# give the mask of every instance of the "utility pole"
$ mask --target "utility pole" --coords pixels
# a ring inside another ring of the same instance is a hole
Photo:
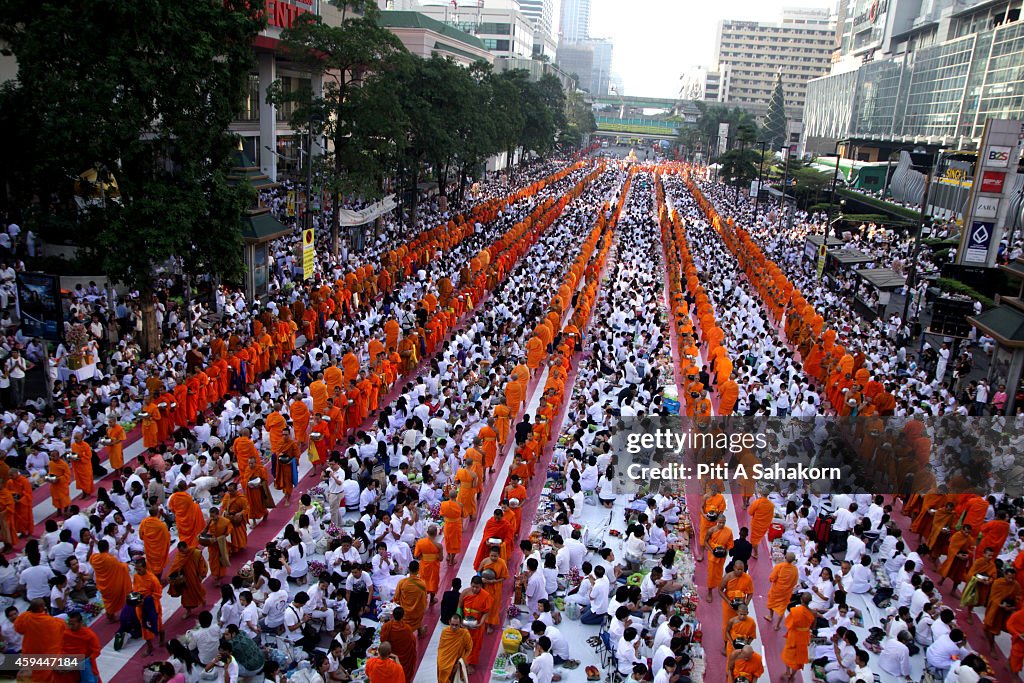
[[[764,141],[760,141],[757,143],[761,148],[761,157],[759,165],[757,189],[757,193],[755,197],[755,212],[754,219],[755,225],[757,220],[759,211],[759,201],[761,190],[764,156],[768,142]]]
[[[836,162],[834,174],[831,187],[828,217],[828,223],[829,229],[831,229],[833,217],[833,210],[835,202],[835,198],[837,183],[840,167],[840,163],[841,157],[838,151],[838,148],[841,141],[835,142],[834,155],[836,158]],[[826,240],[828,235],[826,232]]]

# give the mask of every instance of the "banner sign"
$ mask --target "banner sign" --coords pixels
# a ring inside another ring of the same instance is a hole
[[[964,262],[986,263],[995,223],[990,221],[973,221],[967,239],[967,246],[964,258]]]
[[[16,281],[19,313],[22,333],[28,337],[42,338],[51,341],[60,341],[63,330],[63,317],[58,276],[41,273],[18,273]]]
[[[310,228],[303,231],[302,259],[303,267],[303,280],[309,279],[313,276],[314,270],[315,241],[314,238],[314,229]]]
[[[377,218],[394,210],[397,206],[397,202],[394,194],[386,196],[383,200],[361,210],[357,211],[342,209],[339,212],[341,226],[351,226],[364,225],[373,221]]]

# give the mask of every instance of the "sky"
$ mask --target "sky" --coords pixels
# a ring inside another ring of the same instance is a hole
[[[780,20],[783,7],[834,7],[833,0],[592,0],[591,36],[612,38],[614,44],[612,72],[622,76],[626,96],[677,97],[681,83],[678,77],[698,66],[709,66],[713,59],[718,20],[728,19],[775,22]]]

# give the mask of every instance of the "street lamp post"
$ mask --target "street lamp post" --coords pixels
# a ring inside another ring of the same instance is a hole
[[[761,148],[761,157],[759,165],[757,189],[757,193],[755,197],[755,207],[754,222],[756,223],[759,211],[759,201],[761,190],[764,156],[766,151],[767,143],[766,141],[760,141],[757,143]]]
[[[915,233],[910,263],[908,269],[906,287],[906,294],[903,308],[902,327],[906,330],[910,329],[908,317],[910,302],[916,286],[917,265],[921,242],[921,234],[927,217],[926,213],[929,201],[929,194],[932,183],[932,173],[935,169],[931,169],[925,177],[925,181],[919,220]]]
[[[838,148],[841,141],[835,142],[834,154],[836,161],[835,169],[831,187],[828,217],[828,224],[831,228],[833,215],[833,209],[835,201],[836,188],[840,167],[840,163],[841,157],[838,151]]]

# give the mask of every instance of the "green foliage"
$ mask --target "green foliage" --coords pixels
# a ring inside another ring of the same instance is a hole
[[[936,286],[940,289],[945,292],[964,295],[982,303],[985,308],[992,308],[996,305],[994,300],[982,294],[973,288],[958,280],[951,278],[940,277],[935,282]]]
[[[769,102],[767,113],[765,118],[764,137],[769,143],[769,149],[778,150],[787,145],[788,123],[785,111],[785,98],[782,80],[782,75],[780,70],[772,96]]]
[[[406,52],[398,37],[378,24],[380,13],[376,2],[369,0],[339,0],[334,3],[344,11],[340,25],[326,25],[320,16],[310,13],[301,15],[293,26],[283,31],[282,40],[285,54],[309,72],[323,77],[322,93],[318,95],[308,88],[285,92],[280,82],[273,84],[268,93],[268,100],[277,105],[292,104],[291,125],[300,132],[329,139],[334,150],[329,158],[321,159],[316,168],[319,184],[335,197],[348,193],[356,193],[369,198],[379,198],[382,194],[383,180],[392,168],[393,152],[376,137],[365,133],[367,119],[388,115],[388,110],[380,108],[381,102],[369,102],[357,95],[368,80],[374,78],[389,57]],[[340,201],[333,201],[331,218],[333,246],[337,247]]]
[[[747,149],[734,149],[726,152],[719,157],[718,161],[721,165],[720,176],[727,182],[747,187],[758,175],[758,163],[761,157],[756,151]]]
[[[721,105],[710,105],[703,101],[696,101],[695,105],[700,112],[696,125],[685,127],[679,131],[678,142],[688,149],[695,150],[699,147],[706,151],[711,149],[713,154],[717,154],[717,140],[720,123],[729,123],[729,149],[743,146],[749,146],[759,139],[759,129],[754,116],[738,107],[729,108]]]
[[[920,220],[920,212],[904,207],[857,192],[843,188],[836,188],[836,191],[839,196],[855,200],[879,209],[913,220]]]
[[[252,41],[265,24],[260,5],[239,0],[184,4],[167,0],[143,0],[121,3],[43,3],[9,0],[0,21],[0,37],[19,61],[19,81],[4,86],[3,107],[8,139],[17,139],[20,153],[7,159],[20,179],[19,191],[47,198],[38,208],[39,216],[66,215],[79,222],[78,240],[91,251],[95,269],[134,289],[148,290],[157,266],[178,257],[187,272],[233,278],[243,272],[240,216],[253,197],[243,188],[230,186],[225,175],[238,139],[227,130],[240,109],[252,64]],[[101,179],[115,178],[121,197],[95,202],[79,216],[72,200],[72,179],[87,168],[97,168]]]

